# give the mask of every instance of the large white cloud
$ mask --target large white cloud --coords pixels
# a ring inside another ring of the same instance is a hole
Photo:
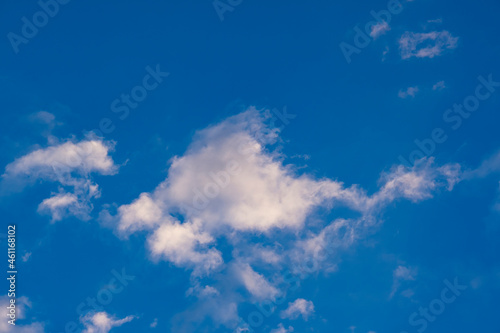
[[[431,191],[439,185],[435,181],[442,175],[432,167],[432,160],[425,161],[410,171],[400,167],[383,176],[381,191],[370,197],[356,186],[345,188],[342,183],[328,179],[315,179],[311,176],[295,174],[290,166],[284,165],[277,155],[266,150],[265,144],[274,139],[273,135],[266,134],[263,115],[254,108],[198,133],[194,141],[183,156],[174,158],[170,168],[168,178],[151,193],[144,193],[131,204],[119,207],[119,219],[118,230],[125,234],[144,229],[154,229],[162,224],[175,223],[170,213],[182,213],[188,223],[197,223],[204,231],[217,232],[228,230],[264,232],[274,228],[284,228],[301,229],[312,210],[328,201],[348,206],[359,211],[369,210],[380,204],[402,197],[414,200],[420,200],[431,196]]]
[[[437,190],[452,190],[454,184],[460,180],[461,171],[459,165],[436,166],[432,158],[420,160],[410,169],[397,165],[381,175],[378,190],[371,194],[357,185],[347,187],[340,181],[329,179],[318,179],[305,173],[299,174],[294,166],[283,163],[285,157],[272,147],[279,139],[277,130],[266,126],[266,112],[251,108],[246,111],[196,133],[193,141],[184,154],[173,158],[166,179],[150,192],[141,193],[132,203],[119,206],[116,215],[104,214],[114,222],[118,233],[125,238],[136,232],[145,232],[152,259],[164,259],[180,267],[192,269],[195,280],[228,269],[231,282],[224,281],[224,274],[217,274],[216,280],[225,288],[213,288],[207,299],[207,286],[191,289],[191,294],[198,294],[206,306],[199,306],[210,315],[222,318],[225,323],[235,323],[237,311],[230,311],[231,315],[222,316],[210,306],[216,303],[221,307],[221,300],[232,309],[243,299],[235,296],[239,287],[247,290],[251,299],[258,301],[279,297],[280,278],[271,278],[284,266],[303,262],[308,258],[320,257],[321,249],[332,248],[336,254],[349,247],[369,229],[377,224],[379,213],[395,200],[406,199],[415,202],[431,198]],[[314,224],[316,228],[310,228],[311,218],[319,207],[328,210],[346,206],[356,217],[345,219],[340,218],[330,223]],[[221,240],[233,249],[223,258],[218,244]],[[335,262],[327,260],[321,255],[324,270],[335,270]]]

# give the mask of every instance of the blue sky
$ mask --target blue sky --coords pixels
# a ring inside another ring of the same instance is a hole
[[[44,0],[21,3],[6,0],[1,6],[2,42],[0,136],[2,246],[6,252],[7,224],[17,224],[17,290],[18,318],[15,328],[2,318],[0,332],[48,333],[167,332],[340,332],[353,333],[472,331],[497,332],[500,328],[497,317],[500,276],[498,238],[500,231],[500,137],[498,133],[500,87],[498,2],[486,0],[471,4],[427,0],[271,3],[262,1],[230,0],[189,2],[89,1]],[[8,300],[6,282],[0,296],[2,309]]]

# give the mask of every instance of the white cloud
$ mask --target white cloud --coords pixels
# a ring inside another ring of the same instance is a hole
[[[22,257],[22,261],[25,262],[27,262],[30,258],[32,254],[31,252],[26,252]]]
[[[90,313],[80,318],[81,322],[85,327],[82,333],[108,333],[111,329],[115,327],[119,327],[135,318],[134,316],[128,316],[122,319],[117,319],[111,316],[105,312],[98,312],[96,313]]]
[[[200,132],[184,156],[174,158],[170,168],[168,178],[151,193],[143,193],[131,204],[121,206],[118,210],[118,230],[127,233],[145,229],[154,229],[163,224],[175,224],[175,220],[170,214],[179,212],[184,215],[184,220],[194,228],[216,234],[228,229],[238,231],[267,231],[286,228],[301,229],[307,217],[315,207],[323,205],[328,202],[335,202],[349,206],[356,210],[364,210],[389,196],[392,199],[398,195],[413,199],[428,196],[422,193],[433,179],[425,179],[425,172],[430,170],[420,170],[416,166],[413,171],[406,172],[402,169],[396,169],[392,175],[386,175],[386,183],[379,194],[371,198],[356,186],[344,188],[342,183],[327,179],[316,180],[307,175],[298,176],[292,172],[292,167],[283,165],[278,156],[266,151],[264,146],[255,139],[266,130],[262,122],[261,114],[255,110],[250,110]]]
[[[444,81],[440,81],[434,84],[432,89],[435,90],[441,90],[445,88],[446,88],[445,82]]]
[[[207,246],[214,241],[213,237],[208,233],[200,231],[197,225],[190,223],[180,223],[176,222],[170,223],[166,222],[160,226],[149,239],[148,243],[152,254],[156,258],[164,258],[180,266],[194,267],[197,274],[202,274],[211,271],[222,264],[222,257],[220,252],[213,248]]]
[[[314,312],[314,305],[312,301],[308,301],[304,299],[300,298],[291,303],[288,303],[288,308],[284,310],[280,313],[281,318],[296,319],[301,315],[306,321],[310,315]]]
[[[85,140],[77,143],[67,142],[34,151],[17,159],[6,167],[4,176],[9,177],[24,176],[22,177],[57,179],[71,172],[77,172],[81,174],[87,174],[92,172],[96,172],[105,175],[115,174],[116,167],[108,153],[114,147],[110,144],[99,140]]]
[[[389,295],[390,300],[395,294],[401,285],[402,280],[403,281],[414,281],[416,278],[417,273],[417,269],[413,267],[409,267],[401,265],[399,265],[393,272],[393,284],[390,296]]]
[[[222,324],[228,328],[234,329],[239,320],[238,311],[238,303],[241,302],[241,297],[231,293],[217,294],[212,295],[205,295],[194,304],[194,306],[182,313],[177,315],[172,321],[173,325],[172,332],[189,332],[212,331],[214,328],[214,322],[217,327]],[[199,329],[198,326],[205,322],[207,318],[211,318],[212,320],[207,329]],[[225,285],[229,284],[230,281],[226,281]],[[240,330],[241,332],[245,332],[245,330]]]
[[[401,292],[401,295],[407,298],[411,298],[415,293],[413,289],[409,288],[410,289],[406,289]]]
[[[497,214],[500,213],[500,181],[499,184],[497,191],[497,196],[494,203],[493,204],[491,208],[492,212]]]
[[[384,21],[381,21],[371,27],[370,35],[373,39],[377,39],[380,36],[384,34],[391,29],[388,23]]]
[[[291,326],[290,326],[287,328],[284,327],[282,323],[280,323],[276,329],[271,330],[271,332],[269,333],[290,333],[294,331],[293,327]]]
[[[305,173],[299,174],[294,166],[283,164],[284,157],[272,144],[279,142],[277,131],[266,127],[266,112],[251,109],[198,132],[185,153],[172,159],[167,178],[152,191],[143,193],[130,203],[118,207],[116,216],[106,211],[107,219],[113,223],[118,233],[126,237],[135,232],[145,232],[151,257],[156,260],[166,260],[178,266],[192,270],[194,287],[187,294],[199,297],[201,304],[196,309],[228,325],[236,321],[238,304],[246,299],[240,294],[241,286],[247,290],[252,300],[271,299],[278,295],[280,282],[275,275],[283,268],[319,256],[318,249],[334,247],[336,257],[341,251],[349,248],[370,229],[377,225],[378,217],[382,210],[395,200],[406,199],[415,202],[431,198],[441,187],[449,190],[461,177],[458,165],[435,166],[432,158],[420,160],[411,168],[396,166],[381,175],[378,190],[370,195],[357,184],[347,187],[340,181],[325,178],[317,179]],[[329,224],[321,224],[315,233],[311,231],[308,224],[319,207],[329,210],[342,206],[351,210],[355,217],[348,219],[339,218]],[[206,276],[215,279],[220,285],[201,287],[200,279]],[[336,269],[336,261],[322,261],[321,270],[332,271]],[[232,249],[223,260],[219,246]],[[192,310],[186,316],[202,317],[200,313],[194,314]],[[214,274],[226,270],[232,274]]]
[[[15,331],[11,331],[13,332],[20,333],[45,333],[44,324],[37,322],[35,322],[27,325],[14,326],[16,327]],[[4,331],[7,332],[11,332],[9,331]]]
[[[406,32],[400,37],[399,43],[402,59],[408,59],[412,57],[423,58],[432,58],[441,55],[445,49],[455,49],[458,44],[458,37],[454,37],[447,31],[434,31],[427,33],[420,33]]]
[[[205,229],[218,230],[228,227],[235,230],[246,231],[267,231],[273,228],[301,228],[310,211],[326,199],[343,195],[342,184],[329,180],[317,181],[306,175],[298,177],[271,153],[266,152],[263,142],[269,142],[275,135],[262,134],[266,131],[261,114],[254,109],[242,114],[232,117],[222,123],[199,132],[195,140],[183,156],[174,158],[167,179],[151,194],[143,194],[138,201],[125,208],[120,208],[120,229],[132,229],[131,222],[142,225],[158,223],[158,215],[154,213],[154,220],[135,216],[137,210],[144,205],[154,205],[165,213],[179,211],[190,221],[199,220]]]
[[[38,212],[42,214],[51,215],[53,221],[57,221],[61,220],[65,217],[71,215],[77,216],[83,219],[87,216],[89,212],[89,208],[84,203],[79,201],[76,195],[71,193],[62,193],[60,194],[56,194],[49,198],[43,200],[43,201],[38,208]]]
[[[199,283],[194,286],[188,289],[186,293],[187,296],[195,295],[199,297],[200,298],[207,298],[220,295],[220,293],[216,288],[207,285],[202,287]]]
[[[341,250],[345,250],[351,246],[360,236],[360,230],[365,223],[364,219],[356,220],[348,220],[339,218],[334,221],[322,229],[318,234],[314,234],[303,240],[298,241],[295,247],[290,254],[295,265],[293,266],[303,268],[300,264],[312,260],[315,265],[321,264],[321,270],[329,272],[337,270],[337,263],[329,258],[327,258],[328,254],[337,253]],[[315,269],[319,269],[319,267],[312,267]]]
[[[485,159],[483,161],[478,168],[471,170],[466,171],[463,177],[467,179],[478,178],[482,178],[494,173],[498,173],[500,170],[500,151],[497,152]]]
[[[379,192],[374,195],[372,200],[378,203],[387,203],[398,198],[404,198],[414,202],[425,200],[433,197],[433,192],[439,188],[445,187],[449,190],[452,190],[454,185],[460,180],[461,168],[459,164],[447,164],[440,167],[434,166],[434,158],[425,158],[416,162],[412,168],[408,169],[403,166],[394,166],[389,173],[384,173],[380,180],[383,184]]]
[[[253,296],[259,300],[270,299],[274,299],[279,293],[278,289],[273,286],[266,280],[264,276],[256,272],[247,264],[236,264],[234,268],[236,274],[242,283],[250,293]]]
[[[387,46],[386,46],[382,54],[382,61],[385,61],[386,59],[387,54],[390,52],[390,48]]]
[[[415,280],[416,272],[417,271],[413,268],[411,268],[399,265],[395,270],[393,274],[395,278],[399,279],[400,280]]]
[[[28,118],[29,121],[38,126],[37,131],[41,132],[42,136],[46,137],[49,143],[52,144],[57,143],[57,138],[51,134],[56,126],[62,125],[62,123],[56,121],[56,117],[52,113],[45,111],[39,111],[29,115]]]
[[[156,317],[154,320],[150,325],[151,328],[156,328],[158,323],[158,319]]]
[[[478,167],[474,169],[467,170],[462,174],[462,179],[467,180],[480,179],[485,178],[500,172],[500,151],[498,151],[484,159]],[[500,211],[500,186],[499,186],[495,200],[492,205],[491,210],[493,215],[487,218],[491,221],[488,223],[489,227],[498,228],[497,221],[498,220],[497,215]]]
[[[52,216],[52,222],[57,221],[71,215],[84,220],[88,219],[92,208],[91,199],[101,196],[98,185],[92,182],[90,174],[95,173],[106,175],[111,175],[117,173],[117,168],[112,159],[108,154],[113,148],[112,143],[89,139],[75,143],[70,141],[53,145],[46,148],[38,149],[17,159],[6,166],[2,179],[2,191],[11,191],[33,183],[37,180],[51,181],[59,183],[59,191],[43,201],[39,206],[38,211],[42,214],[46,213]]]
[[[123,234],[127,234],[139,230],[148,229],[160,224],[163,218],[163,214],[161,209],[152,199],[148,193],[142,193],[138,199],[128,205],[122,205],[119,209],[120,223],[117,229]]]
[[[405,90],[401,90],[398,92],[398,96],[403,99],[404,99],[410,96],[413,97],[415,97],[416,93],[420,90],[419,89],[416,85],[415,87],[409,87],[406,89]]]
[[[324,201],[335,197],[348,199],[349,193],[342,188],[342,184],[331,180],[315,180],[308,176],[297,176],[271,153],[265,151],[263,144],[271,142],[277,135],[263,126],[263,115],[254,109],[199,132],[185,155],[173,159],[168,178],[151,193],[143,193],[133,203],[118,207],[117,228],[120,233],[127,234],[140,230],[153,230],[148,242],[152,253],[156,257],[162,256],[180,266],[202,265],[203,270],[216,268],[222,261],[220,253],[207,247],[215,241],[214,236],[227,231],[251,232],[287,228],[298,229],[302,228],[308,214]],[[184,215],[184,223],[180,222],[170,214],[180,212]]]
[[[245,253],[238,253],[238,257],[244,257],[247,262],[255,261],[273,265],[277,265],[281,263],[284,259],[281,253],[279,253],[277,248],[272,246],[264,246],[260,244],[249,244],[251,248],[240,247],[234,251],[246,252]],[[247,252],[248,256],[244,256]]]
[[[53,126],[55,121],[55,117],[52,113],[45,111],[39,111],[30,115],[29,118],[30,120],[43,123],[49,125]]]

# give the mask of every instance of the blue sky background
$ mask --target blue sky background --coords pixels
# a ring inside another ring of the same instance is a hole
[[[109,118],[117,128],[103,138],[117,143],[111,156],[120,169],[114,176],[93,175],[101,190],[101,197],[92,200],[93,209],[87,222],[71,216],[52,223],[49,216],[37,213],[37,206],[59,187],[43,178],[21,190],[3,187],[0,200],[3,225],[17,223],[18,254],[32,253],[25,263],[19,258],[18,292],[32,303],[14,330],[41,322],[45,332],[64,332],[66,323],[73,321],[83,328],[75,308],[88,297],[93,297],[113,277],[112,270],[125,270],[136,278],[102,310],[116,318],[135,317],[131,322],[112,328],[111,332],[188,331],[189,315],[200,301],[185,292],[193,286],[192,270],[165,260],[153,262],[145,245],[146,233],[140,232],[125,239],[116,236],[116,230],[99,219],[99,212],[132,203],[142,192],[152,192],[167,176],[172,157],[184,155],[196,132],[250,108],[286,110],[296,116],[280,133],[280,158],[285,165],[296,165],[296,174],[342,181],[346,187],[357,184],[371,194],[378,192],[380,176],[417,148],[413,140],[428,138],[434,128],[443,128],[449,138],[433,152],[436,164],[459,163],[464,171],[474,169],[500,149],[498,130],[500,90],[493,93],[456,131],[442,119],[446,110],[475,92],[479,75],[500,80],[500,42],[498,17],[500,6],[495,0],[470,3],[418,0],[403,3],[403,12],[391,17],[390,30],[375,39],[347,64],[339,45],[342,41],[353,44],[353,27],[371,21],[370,11],[387,9],[387,1],[305,2],[243,1],[221,21],[211,1],[105,1],[69,2],[15,54],[7,36],[10,31],[20,35],[23,16],[30,18],[41,8],[36,2],[4,1],[0,6],[0,19],[4,37],[0,45],[3,60],[1,65],[0,162],[2,169],[20,157],[56,144],[47,141],[47,131],[61,142],[85,140],[84,133],[97,128],[102,118]],[[367,231],[359,241],[341,253],[337,272],[320,272],[301,281],[301,286],[255,331],[270,332],[281,323],[297,332],[417,332],[407,321],[410,315],[440,295],[444,279],[457,280],[469,287],[425,331],[430,332],[497,332],[500,328],[497,318],[500,286],[499,246],[498,173],[492,172],[483,177],[458,183],[452,191],[438,190],[426,201],[399,200],[392,201],[376,218],[384,223]],[[449,32],[459,42],[434,57],[402,59],[398,41],[406,33]],[[170,73],[124,121],[111,111],[111,102],[142,82],[147,66],[157,66]],[[314,302],[314,311],[308,318],[284,319],[278,314],[297,298]],[[233,332],[235,328],[226,326],[207,316],[192,325],[195,332]],[[311,219],[328,222],[349,212],[337,208],[317,211]],[[398,265],[415,271],[411,279],[402,280],[391,298]],[[237,313],[244,320],[256,307],[243,295]],[[234,249],[224,237],[216,242],[226,261]],[[56,117],[45,125],[32,117],[42,110]],[[399,97],[409,87],[419,87],[415,96]],[[265,239],[269,244],[291,236],[286,234]],[[444,88],[433,90],[433,85],[444,80]],[[321,227],[307,223],[316,234]],[[157,327],[149,327],[156,317]]]

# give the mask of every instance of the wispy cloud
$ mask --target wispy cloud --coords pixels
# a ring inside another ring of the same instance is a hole
[[[128,316],[122,319],[118,319],[112,316],[105,312],[93,312],[83,316],[80,320],[85,328],[81,333],[108,333],[111,329],[115,327],[119,327],[135,318],[134,316]]]
[[[413,86],[415,87],[409,87],[403,90],[400,90],[398,93],[398,97],[404,99],[405,99],[411,96],[411,97],[415,97],[419,90],[418,86]]]
[[[390,48],[387,46],[386,46],[382,54],[382,61],[385,61],[387,57],[387,55],[390,51]]]
[[[287,328],[284,327],[282,323],[280,323],[277,328],[273,329],[270,333],[289,333],[294,332],[294,328],[291,326],[290,326]]]
[[[432,89],[435,90],[441,90],[445,88],[446,88],[445,82],[444,81],[440,81],[434,84]]]
[[[412,281],[416,279],[417,271],[417,269],[413,267],[409,267],[401,265],[400,265],[394,270],[393,275],[393,284],[391,292],[389,298],[392,298],[395,294],[403,281]]]
[[[380,36],[384,34],[391,29],[388,23],[384,21],[381,21],[371,27],[370,35],[373,39],[377,39]]]
[[[195,309],[228,326],[238,320],[238,303],[273,298],[279,295],[279,279],[274,278],[282,267],[293,267],[317,255],[319,246],[335,246],[337,250],[347,249],[377,224],[379,214],[391,203],[399,199],[405,199],[416,202],[431,198],[438,189],[451,189],[459,170],[455,165],[435,166],[433,159],[423,159],[409,169],[402,166],[395,166],[381,175],[378,190],[370,195],[358,185],[346,187],[341,181],[324,178],[317,179],[306,173],[298,174],[293,165],[284,165],[283,156],[275,147],[279,140],[278,131],[267,126],[265,112],[251,109],[198,132],[185,153],[172,159],[167,178],[151,192],[146,192],[130,203],[119,206],[116,213],[103,211],[100,217],[113,225],[118,234],[125,238],[136,232],[145,232],[151,259],[170,261],[177,266],[191,269],[193,286],[188,294],[199,298],[201,304]],[[318,233],[307,228],[307,220],[314,216],[316,208],[331,209],[338,206],[348,208],[357,217],[346,219],[339,218],[330,223],[325,223]],[[223,238],[234,250],[224,257],[217,243]],[[328,271],[335,270],[335,260],[326,260],[320,269]],[[218,287],[201,284],[205,277],[216,278]],[[312,308],[306,301],[298,301],[291,309],[303,304],[308,311]],[[274,235],[289,235],[278,244]],[[199,318],[202,314],[190,312],[185,316]],[[255,235],[259,235],[259,241],[255,241]]]
[[[464,173],[463,178],[467,179],[480,178],[488,176],[491,174],[500,172],[500,150],[490,156],[484,159],[478,167],[474,169],[468,170]]]
[[[22,261],[25,262],[27,262],[30,258],[32,254],[32,252],[26,252],[22,257]]]
[[[38,126],[41,132],[42,136],[46,137],[49,143],[49,144],[53,144],[57,142],[57,138],[52,135],[52,131],[58,126],[62,125],[62,123],[57,121],[55,115],[49,112],[45,111],[39,111],[34,113],[33,113],[28,116],[28,120],[32,123]]]
[[[444,50],[448,50],[455,49],[458,45],[458,37],[453,37],[449,31],[434,31],[433,32],[423,33],[405,32],[401,37],[399,41],[400,50],[402,59],[408,59],[413,57],[422,58],[433,58],[442,54]]]
[[[258,300],[273,299],[280,293],[273,285],[268,282],[264,276],[254,271],[250,266],[251,265],[244,263],[246,264],[239,264],[235,265],[236,274],[248,291]]]

